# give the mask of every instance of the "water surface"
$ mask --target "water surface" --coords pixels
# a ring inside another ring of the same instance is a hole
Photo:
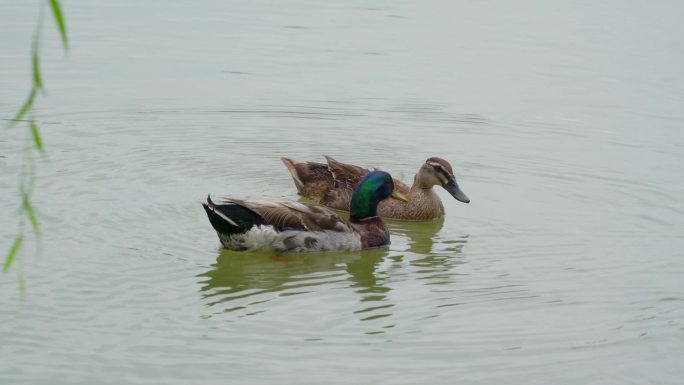
[[[683,178],[684,34],[681,3],[572,2],[341,2],[289,1],[281,3],[214,1],[205,4],[125,1],[107,4],[74,0],[64,3],[72,47],[65,57],[51,20],[46,26],[42,67],[48,92],[36,106],[48,154],[39,163],[35,202],[43,223],[42,251],[37,257],[30,246],[10,273],[0,276],[0,382],[16,384],[214,384],[218,383],[545,384],[681,384],[684,349],[684,239]],[[298,199],[279,156],[322,161],[322,154],[369,167],[380,167],[409,182],[423,160],[434,155],[452,162],[460,185],[473,201],[466,206],[439,189],[448,217],[433,223],[390,222],[392,245],[366,252],[293,255],[223,251],[199,204],[207,193],[253,198]],[[30,84],[30,37],[38,15],[36,3],[0,3],[0,44],[0,118],[10,118],[24,99]],[[16,232],[17,185],[24,129],[4,130],[0,145],[0,241],[5,251]],[[23,300],[17,291],[16,268],[25,271],[27,292]]]

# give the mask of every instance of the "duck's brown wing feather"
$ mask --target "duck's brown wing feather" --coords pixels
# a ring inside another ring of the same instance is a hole
[[[328,167],[335,181],[344,183],[348,189],[352,191],[356,188],[362,178],[372,170],[370,170],[354,165],[343,163],[336,160],[329,156],[325,156],[328,163]],[[395,186],[401,193],[406,194],[411,188],[399,179],[393,178]]]
[[[289,158],[283,157],[281,160],[287,168],[292,177],[299,194],[311,199],[316,203],[320,203],[329,190],[335,188],[335,182],[332,174],[329,170],[326,164],[314,162],[298,162]]]
[[[329,156],[325,156],[328,164],[328,168],[334,179],[337,183],[336,187],[341,188],[348,188],[353,191],[363,177],[370,172],[370,170],[357,166],[336,161],[336,160]]]
[[[298,162],[292,159],[284,157],[280,158],[291,174],[299,194],[308,198],[315,202],[339,210],[348,210],[352,195],[362,178],[372,170],[353,165],[340,162],[329,156],[325,156],[327,164],[312,162]],[[394,179],[395,186],[404,195],[408,194],[410,188],[400,180]]]
[[[395,184],[395,188],[401,193],[406,196],[409,192],[410,191],[410,187],[400,180],[398,179],[393,178],[394,184]]]
[[[313,231],[329,231],[348,232],[352,230],[345,221],[333,212],[325,207],[294,202],[280,201],[240,200],[240,199],[227,198],[227,200],[236,204],[246,207],[260,215],[266,222],[279,228],[298,229]]]

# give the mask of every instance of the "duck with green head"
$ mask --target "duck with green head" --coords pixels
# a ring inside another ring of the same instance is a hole
[[[381,171],[374,171],[367,174],[360,182],[351,197],[349,221],[345,221],[328,208],[322,206],[286,201],[243,200],[231,198],[223,198],[217,205],[209,196],[203,205],[212,226],[216,231],[223,246],[230,249],[240,251],[246,250],[271,249],[282,252],[329,251],[358,250],[382,246],[389,243],[390,238],[388,229],[378,216],[377,211],[380,202],[391,197],[401,200],[407,199],[396,190],[392,177],[388,173]]]

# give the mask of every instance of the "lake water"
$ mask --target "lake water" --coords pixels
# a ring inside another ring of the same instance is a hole
[[[684,2],[406,1],[161,2],[64,0],[71,50],[64,56],[52,18],[46,17],[41,64],[48,93],[39,97],[37,113],[47,152],[37,163],[36,205],[43,229],[40,252],[30,240],[11,271],[0,276],[0,384],[682,384],[684,351],[684,112]],[[209,194],[250,198],[299,199],[279,156],[322,161],[322,154],[368,167],[380,167],[409,182],[423,161],[433,155],[452,162],[460,185],[473,201],[465,206],[439,188],[447,213],[445,220],[431,223],[390,222],[392,245],[367,252],[300,255],[247,254],[223,251],[199,203]],[[30,42],[38,14],[38,2],[0,2],[0,117],[7,120],[17,111],[30,89]],[[5,254],[17,231],[18,183],[26,127],[3,129],[0,144],[0,246]],[[26,296],[20,295],[16,278],[20,269],[26,277]]]

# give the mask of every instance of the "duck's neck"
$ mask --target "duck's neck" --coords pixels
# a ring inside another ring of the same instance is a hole
[[[444,207],[436,191],[432,188],[422,188],[414,184],[411,188],[407,195],[411,205],[407,205],[405,214],[408,219],[431,219],[443,216],[444,214]]]
[[[415,189],[419,189],[431,190],[434,185],[434,180],[430,181],[422,172],[418,172],[414,177],[414,181],[411,190]]]
[[[377,217],[377,209],[379,201],[375,195],[373,190],[369,188],[364,188],[367,186],[361,186],[353,193],[350,204],[350,219],[354,221],[362,221],[369,218]]]

